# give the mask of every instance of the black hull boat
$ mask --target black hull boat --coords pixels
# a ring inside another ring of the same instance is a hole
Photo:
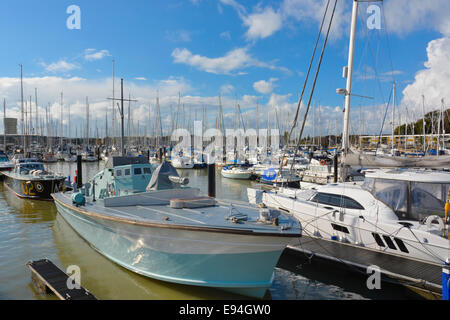
[[[5,186],[18,197],[39,200],[46,200],[53,201],[51,194],[59,192],[64,190],[66,177],[49,172],[46,172],[42,163],[38,162],[34,159],[20,159],[13,170],[3,172]]]
[[[8,174],[4,174],[4,185],[18,197],[25,198],[47,200],[54,200],[51,196],[52,193],[56,193],[62,191],[65,186],[64,184],[65,178],[53,179],[17,179],[17,178],[8,176]]]

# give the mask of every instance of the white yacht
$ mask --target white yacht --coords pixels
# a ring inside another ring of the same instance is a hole
[[[450,184],[450,172],[413,169],[373,169],[365,172],[365,180],[361,182],[351,182],[312,186],[305,190],[281,188],[277,191],[248,190],[250,203],[264,203],[267,207],[280,209],[293,215],[301,223],[305,236],[322,239],[339,241],[384,254],[393,255],[437,265],[441,265],[450,258],[449,219],[445,210]]]
[[[248,180],[252,177],[252,173],[249,168],[248,168],[241,166],[232,165],[224,167],[223,167],[221,171],[221,175],[225,178],[233,179]]]

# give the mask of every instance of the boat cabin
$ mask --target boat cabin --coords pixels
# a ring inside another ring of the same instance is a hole
[[[19,159],[15,166],[14,171],[12,172],[19,174],[29,174],[33,171],[35,172],[39,171],[44,172],[46,171],[44,167],[43,163],[37,161],[37,159],[33,158],[25,158],[23,159]]]
[[[153,172],[151,164],[143,157],[125,157],[115,156],[108,159],[104,169],[94,176],[89,188],[89,194],[94,194],[96,199],[102,199],[115,196],[120,196],[137,193],[145,192],[146,188],[150,181]]]
[[[412,220],[419,221],[431,215],[437,215],[444,218],[444,207],[448,196],[450,185],[450,172],[440,171],[408,169],[379,169],[365,171],[365,179],[363,184],[363,188],[368,191],[376,198],[391,208],[396,214],[400,220]]]

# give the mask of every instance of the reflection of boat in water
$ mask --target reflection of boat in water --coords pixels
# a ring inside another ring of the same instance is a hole
[[[44,200],[52,200],[51,193],[63,190],[66,177],[61,175],[46,171],[43,164],[35,159],[29,158],[31,159],[22,159],[17,162],[13,171],[3,172],[5,176],[5,186],[19,197]]]
[[[63,193],[53,194],[58,211],[75,230],[104,256],[130,270],[148,277],[175,283],[218,288],[236,293],[262,298],[273,279],[273,270],[283,250],[292,239],[301,236],[300,227],[294,219],[277,210],[263,210],[240,202],[228,203],[211,198],[199,196],[199,189],[184,186],[186,180],[180,177],[169,163],[165,162],[154,172],[148,186],[142,190],[144,169],[151,165],[133,162],[136,158],[123,158],[119,157],[108,163],[105,169],[94,177],[92,184],[86,184],[80,192]],[[120,195],[116,191],[120,187]]]
[[[15,210],[18,217],[26,223],[37,223],[44,222],[53,221],[55,217],[57,212],[56,208],[53,203],[45,201],[19,198],[14,194],[7,191],[3,184],[0,184],[0,191],[4,196],[7,205]]]

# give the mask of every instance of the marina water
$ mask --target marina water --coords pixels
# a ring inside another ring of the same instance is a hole
[[[57,212],[54,202],[26,200],[18,198],[0,183],[0,299],[58,299],[54,296],[39,294],[32,284],[30,272],[26,266],[27,261],[48,258],[63,270],[72,265],[79,266],[81,273],[81,285],[89,290],[99,299],[187,299],[244,299],[246,298],[214,289],[174,284],[147,278],[126,270],[105,258],[88,245],[67,223]],[[315,299],[421,299],[419,295],[399,285],[383,282],[380,290],[369,290],[366,285],[368,274],[359,273],[347,266],[328,263],[309,262],[308,256],[286,252],[282,256],[275,271],[274,282],[266,299],[287,299],[292,300]],[[216,170],[216,192],[218,198],[247,201],[247,187],[255,186],[255,182],[244,180],[234,180],[222,178],[219,170]],[[200,188],[203,193],[207,193],[207,170],[178,170],[180,176],[189,178],[191,187]],[[76,169],[76,163],[60,162],[48,165],[49,170],[73,177]],[[83,182],[87,181],[103,168],[104,162],[83,163]]]

